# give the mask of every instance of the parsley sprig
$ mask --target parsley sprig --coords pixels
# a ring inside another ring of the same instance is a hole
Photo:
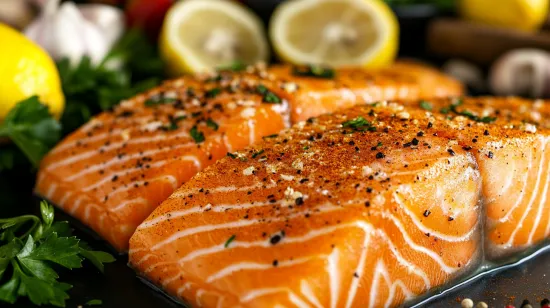
[[[70,269],[82,267],[82,259],[87,259],[103,273],[104,264],[115,261],[114,257],[104,252],[91,250],[89,246],[72,235],[72,231],[67,222],[54,222],[54,212],[53,207],[44,201],[40,204],[41,218],[33,215],[25,215],[12,218],[0,219],[0,302],[15,303],[19,297],[28,297],[31,302],[37,305],[47,304],[61,307],[65,307],[65,300],[69,298],[67,291],[73,286],[58,281],[59,276],[54,269],[56,265]]]
[[[471,112],[467,110],[464,110],[460,111],[456,108],[463,104],[463,100],[461,99],[457,99],[457,100],[453,102],[450,106],[439,109],[442,114],[447,114],[451,112],[457,115],[463,116],[477,122],[487,123],[491,123],[495,121],[496,119],[495,117],[491,117],[487,116],[481,117],[475,115]]]
[[[12,140],[19,150],[21,150],[32,164],[37,167],[42,157],[54,146],[61,136],[61,124],[51,116],[47,107],[40,102],[37,96],[33,96],[18,103],[7,115],[2,123],[0,123],[0,139],[5,138]],[[13,167],[16,151],[2,150],[0,157],[0,169],[9,169]]]

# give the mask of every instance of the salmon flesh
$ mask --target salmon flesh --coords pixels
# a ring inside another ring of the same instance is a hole
[[[443,99],[401,103],[385,102],[358,106],[298,123],[292,127],[251,146],[230,153],[189,180],[157,208],[137,229],[130,241],[130,265],[141,275],[177,299],[197,307],[393,307],[415,299],[429,291],[467,276],[486,260],[497,261],[540,244],[550,233],[550,201],[546,200],[550,183],[549,110],[545,102],[506,98],[485,98]]]
[[[352,68],[335,71],[285,66],[264,67],[252,67],[242,72],[226,72],[196,76],[188,76],[167,82],[162,86],[123,102],[113,110],[99,115],[65,139],[44,158],[40,167],[35,190],[37,194],[47,199],[95,231],[121,252],[127,251],[129,239],[138,225],[163,201],[195,174],[225,156],[227,152],[239,150],[281,130],[310,117],[359,104],[389,99],[411,99],[458,95],[462,94],[462,85],[428,67],[412,63],[397,63],[392,67],[374,71]]]

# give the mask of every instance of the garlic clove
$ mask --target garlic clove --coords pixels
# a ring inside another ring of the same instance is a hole
[[[21,29],[28,25],[32,20],[35,15],[31,5],[27,1],[21,0],[0,0],[0,23],[5,23],[17,29]]]
[[[102,34],[106,39],[109,46],[112,47],[123,34],[125,30],[125,19],[124,12],[116,7],[100,4],[84,4],[80,5],[77,5],[84,18],[98,27]]]
[[[535,49],[519,49],[507,53],[499,58],[493,65],[490,70],[489,79],[492,91],[498,95],[522,95],[534,97],[541,97],[550,95],[550,54],[546,51]]]

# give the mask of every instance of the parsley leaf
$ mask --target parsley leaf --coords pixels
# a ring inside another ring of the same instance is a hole
[[[237,235],[233,235],[225,242],[224,247],[227,248],[228,248],[231,242],[235,240],[236,236]]]
[[[40,205],[41,211],[41,218],[31,215],[26,215],[12,218],[0,219],[0,279],[0,301],[14,304],[19,297],[28,297],[31,302],[37,305],[47,304],[61,307],[65,307],[65,302],[69,297],[67,292],[72,286],[58,281],[59,276],[52,265],[58,265],[70,269],[81,267],[83,259],[88,259],[99,269],[103,272],[103,264],[116,260],[110,254],[91,250],[88,245],[71,235],[71,231],[66,222],[54,222],[54,207],[43,201]],[[11,272],[11,277],[8,279],[2,276],[7,272]]]
[[[259,94],[263,95],[263,102],[268,103],[278,104],[282,103],[282,99],[263,85],[257,85],[256,90]]]
[[[427,101],[423,100],[421,101],[420,102],[420,107],[425,110],[430,111],[434,110],[433,109],[433,107],[431,103]]]
[[[61,125],[49,114],[48,107],[39,102],[38,96],[33,96],[20,102],[8,113],[0,127],[0,138],[4,137],[11,139],[36,168],[42,158],[55,144],[61,137]],[[13,157],[7,156],[2,155],[3,164],[7,167],[13,166]]]
[[[332,79],[334,78],[336,74],[334,69],[320,66],[318,65],[309,65],[307,66],[299,67],[297,66],[293,68],[292,74],[296,76],[300,76],[317,78],[328,79]]]
[[[190,134],[193,139],[194,139],[195,143],[200,143],[204,142],[205,138],[204,134],[198,130],[199,129],[195,126],[193,126],[190,131]]]
[[[361,116],[359,116],[354,119],[345,122],[341,124],[344,128],[348,127],[353,129],[357,131],[376,131],[376,127],[375,127],[369,122],[364,118]]]
[[[217,131],[219,127],[219,125],[214,121],[210,118],[208,120],[207,118],[206,125],[211,128],[215,131]]]

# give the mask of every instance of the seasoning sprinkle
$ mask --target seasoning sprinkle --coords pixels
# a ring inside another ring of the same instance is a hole
[[[447,151],[451,156],[455,156],[455,152],[451,149],[447,149]]]
[[[378,159],[381,159],[385,157],[385,156],[382,152],[378,152],[376,155],[377,160]]]
[[[232,235],[225,243],[224,246],[225,248],[229,248],[228,247],[232,241],[234,241],[236,237],[236,235]]]
[[[425,210],[423,214],[424,217],[428,217],[431,213],[431,211],[429,210]]]

